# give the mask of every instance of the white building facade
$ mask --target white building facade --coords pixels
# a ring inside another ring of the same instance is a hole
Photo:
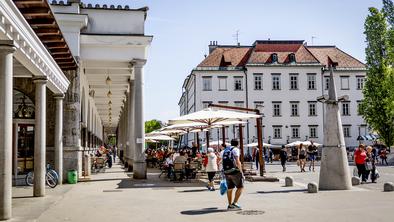
[[[183,93],[179,102],[181,115],[197,111],[207,107],[211,103],[238,107],[257,108],[264,114],[263,121],[263,142],[280,145],[289,143],[298,140],[312,140],[322,144],[324,136],[323,132],[324,114],[323,104],[316,101],[317,97],[328,93],[327,88],[329,72],[326,67],[329,60],[339,63],[334,73],[338,96],[349,95],[349,100],[340,104],[343,126],[347,147],[353,147],[358,145],[357,137],[368,133],[368,128],[363,119],[357,112],[358,103],[362,100],[362,89],[366,73],[365,65],[334,46],[308,46],[302,41],[269,41],[257,41],[251,46],[222,46],[213,41],[210,46],[210,53],[192,72],[186,79],[183,85]],[[256,125],[255,120],[250,120],[244,130],[244,142],[257,142]],[[227,140],[238,137],[238,127],[228,127],[227,132]],[[220,130],[214,129],[211,133],[211,139],[216,140],[221,138]],[[195,138],[195,134],[184,137],[182,142],[190,144]],[[199,138],[205,139],[204,135]]]

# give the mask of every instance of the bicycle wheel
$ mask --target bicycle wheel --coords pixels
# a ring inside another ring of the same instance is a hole
[[[29,172],[26,176],[25,179],[26,185],[31,186],[33,186],[34,180],[34,174],[33,172]]]
[[[54,170],[49,170],[46,174],[46,182],[49,187],[54,188],[57,186],[58,182],[58,175],[56,171]]]

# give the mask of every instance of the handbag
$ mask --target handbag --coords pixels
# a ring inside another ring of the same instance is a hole
[[[220,194],[223,195],[227,192],[228,188],[226,180],[224,175],[222,171],[220,185]]]
[[[376,179],[380,177],[379,171],[376,169],[375,170],[375,177]]]
[[[353,170],[353,176],[358,177],[358,171],[357,167],[354,167]]]
[[[369,161],[365,163],[365,166],[366,170],[372,170],[373,167],[371,162]]]

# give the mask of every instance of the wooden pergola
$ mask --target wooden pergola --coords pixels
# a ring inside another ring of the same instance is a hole
[[[77,63],[73,56],[61,31],[52,12],[47,0],[13,0],[13,1],[23,15],[26,20],[37,35],[40,40],[44,45],[52,56],[56,62],[63,71],[70,70],[75,70],[77,67]]]

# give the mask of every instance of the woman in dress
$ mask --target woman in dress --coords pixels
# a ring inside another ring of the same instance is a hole
[[[210,191],[214,191],[215,190],[214,186],[213,179],[215,175],[218,170],[217,156],[216,155],[213,148],[208,148],[208,150],[207,159],[208,159],[206,167],[206,171],[208,175],[208,179],[209,181],[207,187]]]
[[[306,159],[307,150],[306,149],[303,145],[302,142],[299,146],[298,151],[298,156],[299,164],[301,172],[305,172]]]

